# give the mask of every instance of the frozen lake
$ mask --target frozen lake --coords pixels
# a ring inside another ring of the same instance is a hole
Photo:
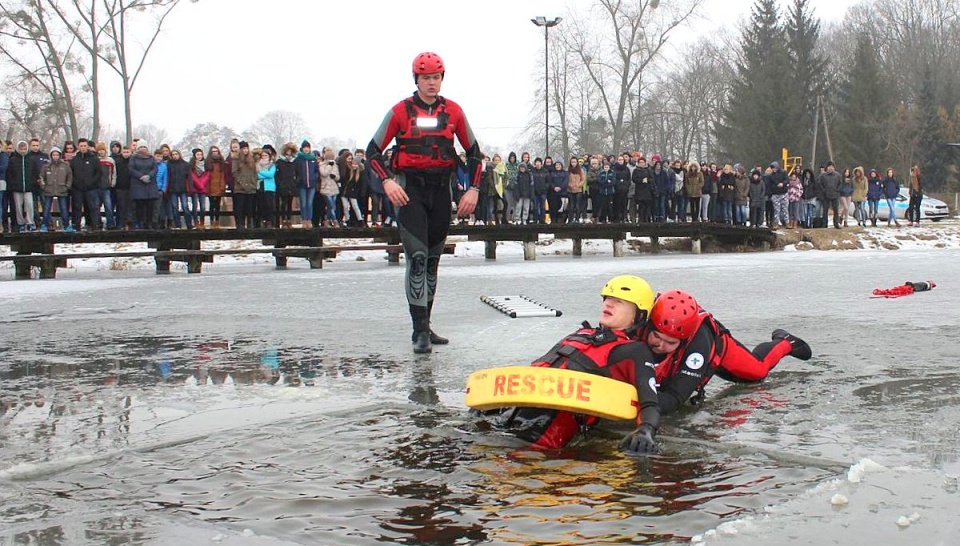
[[[62,274],[58,281],[0,281],[0,401],[0,544],[369,544],[387,542],[410,544],[650,543],[655,544],[960,544],[960,521],[956,517],[960,448],[960,367],[954,346],[960,333],[960,250],[783,252],[765,254],[543,257],[532,263],[504,253],[496,263],[474,257],[444,258],[434,328],[453,342],[419,358],[410,351],[410,326],[401,289],[403,270],[382,263],[338,261],[321,270],[274,271],[269,266],[213,264],[198,276],[158,276],[147,270]],[[617,452],[620,431],[599,431],[561,453],[536,453],[477,425],[463,406],[463,382],[479,368],[530,362],[585,320],[596,321],[604,281],[623,273],[643,275],[656,289],[687,288],[748,346],[767,340],[774,328],[785,327],[809,341],[815,357],[806,363],[787,358],[763,385],[746,387],[712,380],[704,407],[664,419],[662,457],[637,461]],[[523,294],[564,311],[560,318],[511,319],[479,301],[481,295]],[[940,284],[935,291],[892,300],[870,298],[871,290],[929,278]]]

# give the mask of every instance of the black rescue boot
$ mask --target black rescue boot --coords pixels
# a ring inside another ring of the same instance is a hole
[[[412,341],[414,345],[414,352],[418,354],[428,353],[432,352],[431,334],[429,324],[429,316],[428,308],[419,306],[410,305],[409,307],[413,326],[413,330]]]
[[[430,332],[430,340],[433,345],[444,345],[449,344],[449,339],[441,336],[435,333],[431,327]],[[428,322],[432,315],[433,301],[432,300],[428,302]]]
[[[772,340],[787,340],[793,348],[789,354],[795,358],[806,361],[812,357],[812,351],[810,347],[806,342],[782,329],[773,330],[772,336]]]
[[[431,353],[432,351],[431,337],[429,331],[420,331],[414,333],[413,347],[414,353],[421,354]]]

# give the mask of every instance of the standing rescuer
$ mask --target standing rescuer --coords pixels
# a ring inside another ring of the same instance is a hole
[[[476,206],[481,176],[482,155],[478,143],[460,106],[439,95],[445,72],[445,65],[437,53],[425,52],[417,55],[413,63],[413,75],[418,91],[391,108],[367,148],[366,155],[371,167],[382,180],[385,195],[398,210],[397,218],[406,261],[405,290],[413,325],[413,347],[415,353],[430,353],[433,345],[447,344],[448,340],[434,333],[430,326],[430,317],[437,286],[438,266],[451,222],[451,177],[455,175],[459,160],[454,145],[455,137],[466,151],[467,162],[466,169],[471,185],[459,202],[458,217],[472,214]],[[395,138],[396,144],[388,164],[383,152]]]

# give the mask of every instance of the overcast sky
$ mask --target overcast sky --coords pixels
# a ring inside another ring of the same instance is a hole
[[[415,90],[410,73],[412,59],[419,51],[436,51],[448,66],[442,94],[462,105],[483,147],[506,149],[513,144],[534,109],[535,75],[542,69],[543,32],[529,21],[532,16],[564,16],[566,5],[587,6],[591,0],[575,0],[565,3],[554,0],[491,0],[468,2],[442,3],[361,0],[341,1],[289,0],[272,3],[244,0],[201,0],[196,3],[183,2],[169,18],[133,93],[134,125],[149,123],[165,128],[173,142],[198,123],[213,122],[242,132],[266,112],[277,109],[298,112],[307,120],[314,141],[327,137],[354,139],[361,148],[366,145],[388,108]],[[725,24],[733,26],[749,14],[753,0],[705,0],[702,20],[693,23],[701,33]],[[855,0],[810,0],[816,14],[824,21],[839,21]],[[122,105],[115,96],[106,109],[104,123],[122,128]],[[116,89],[113,81],[102,85]]]

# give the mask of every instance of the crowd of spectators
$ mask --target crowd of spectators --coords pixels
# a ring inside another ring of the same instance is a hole
[[[395,214],[377,174],[366,166],[363,149],[313,149],[309,141],[284,143],[279,150],[269,144],[253,148],[243,140],[233,139],[225,153],[217,146],[180,151],[165,144],[153,149],[142,139],[125,146],[115,141],[108,145],[83,139],[42,151],[40,140],[0,143],[0,230],[22,231],[128,229],[279,228],[396,225]],[[831,161],[817,171],[800,166],[787,173],[777,162],[753,166],[693,162],[625,152],[618,156],[590,155],[563,161],[510,152],[505,162],[499,154],[485,159],[478,208],[473,217],[459,221],[472,224],[665,223],[709,222],[769,228],[828,227],[831,211],[834,228],[847,227],[850,210],[857,225],[877,225],[878,204],[885,199],[891,211],[901,186],[894,170],[836,169]],[[469,184],[466,172],[460,168],[451,183],[454,208]],[[911,189],[920,192],[919,168],[911,171]],[[894,216],[887,223],[900,225]]]
[[[831,211],[835,228],[848,227],[851,210],[857,226],[877,225],[879,202],[886,199],[890,211],[900,190],[900,183],[893,169],[888,169],[883,177],[873,168],[865,175],[863,166],[838,173],[832,161],[820,166],[818,172],[796,165],[787,173],[776,160],[767,165],[746,166],[665,159],[655,153],[649,160],[642,154],[625,152],[618,156],[591,155],[571,158],[566,163],[549,157],[531,159],[526,151],[518,158],[512,151],[504,162],[499,154],[485,162],[480,204],[474,221],[481,224],[608,223],[671,223],[712,222],[738,226],[801,228],[828,227]],[[922,194],[918,167],[911,170],[911,194]],[[462,171],[458,179],[455,197],[468,186]],[[918,208],[910,223],[920,224]],[[895,216],[891,216],[887,225],[900,225]]]

